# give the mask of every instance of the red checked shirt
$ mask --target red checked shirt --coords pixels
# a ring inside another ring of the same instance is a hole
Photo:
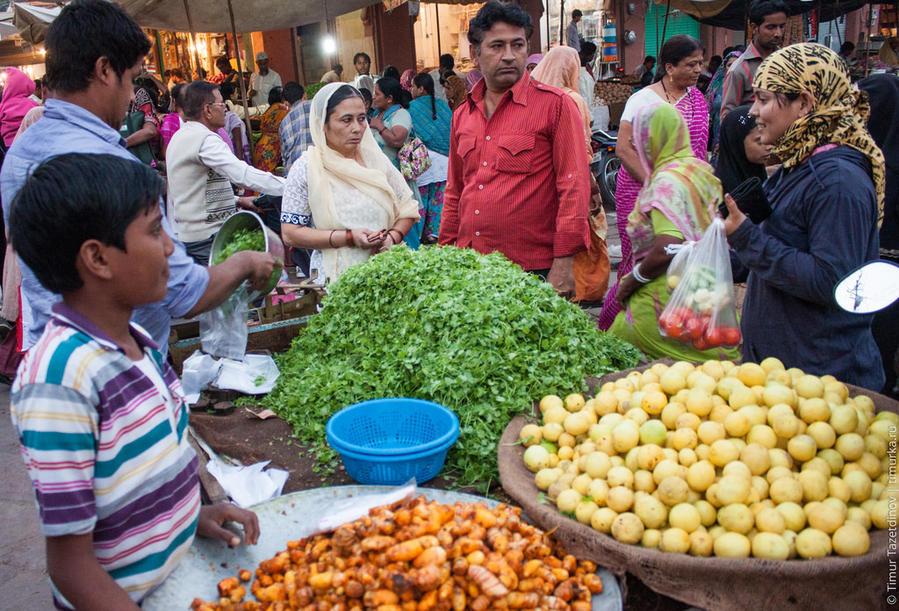
[[[570,256],[586,249],[589,242],[589,165],[583,145],[584,134],[582,118],[573,100],[563,92],[525,76],[505,94],[488,121],[484,105],[485,83],[483,78],[471,91],[466,102],[454,114],[451,135],[449,169],[439,239],[440,244],[471,248],[483,254],[499,251],[526,270],[550,269],[554,258]]]

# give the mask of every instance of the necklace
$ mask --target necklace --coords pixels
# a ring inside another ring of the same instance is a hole
[[[665,80],[663,77],[660,82],[661,82],[666,98],[667,102],[672,105],[676,105],[676,103],[680,100],[672,100],[672,99],[665,84]]]
[[[665,84],[665,78],[663,77],[660,81],[666,98],[666,102],[676,108],[678,103],[689,92],[689,88],[685,91],[684,95],[678,100],[673,101],[669,93]],[[690,111],[691,109],[690,118],[692,122],[695,112],[694,100],[690,99]]]

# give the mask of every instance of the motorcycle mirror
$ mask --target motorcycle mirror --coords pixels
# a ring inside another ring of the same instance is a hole
[[[834,291],[834,297],[838,305],[847,312],[859,314],[867,314],[879,311],[889,306],[899,298],[899,265],[880,260],[868,263],[853,271],[838,283]]]

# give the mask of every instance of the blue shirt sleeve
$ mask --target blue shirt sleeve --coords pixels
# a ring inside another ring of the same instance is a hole
[[[175,318],[182,317],[194,307],[206,290],[209,282],[209,274],[207,268],[196,263],[187,253],[182,243],[176,239],[167,218],[163,219],[163,227],[172,237],[174,244],[174,252],[168,257],[170,272],[168,284],[168,290],[163,302],[170,315]]]
[[[839,280],[866,261],[872,232],[876,230],[875,208],[867,190],[838,188],[808,190],[804,196],[805,204],[801,221],[806,227],[808,251],[789,245],[748,220],[727,238],[742,263],[767,283],[789,295],[825,306],[833,306],[833,290]]]

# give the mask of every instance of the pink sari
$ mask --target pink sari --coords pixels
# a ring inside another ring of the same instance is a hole
[[[622,167],[618,174],[616,191],[615,195],[617,224],[621,242],[622,258],[617,271],[617,278],[622,278],[630,272],[634,264],[631,242],[627,233],[628,217],[633,209],[640,190],[643,185],[637,181]],[[691,147],[696,158],[705,161],[709,134],[709,117],[708,108],[704,95],[696,88],[692,86],[675,106],[685,119],[690,133]],[[605,298],[598,322],[599,329],[609,330],[621,308],[615,297],[618,283],[616,282]]]

